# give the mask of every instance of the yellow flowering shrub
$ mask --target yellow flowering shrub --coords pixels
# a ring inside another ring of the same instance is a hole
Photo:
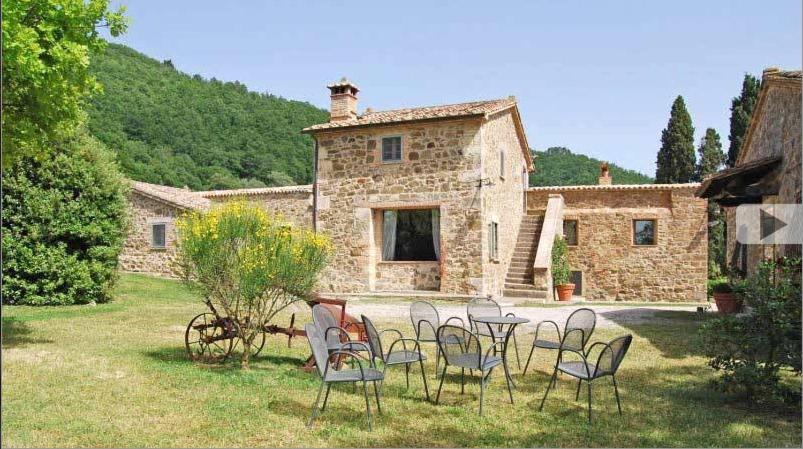
[[[178,261],[183,279],[236,322],[244,348],[242,365],[247,368],[250,345],[264,324],[268,324],[277,313],[295,301],[309,299],[318,275],[325,266],[333,248],[329,238],[310,230],[294,227],[277,214],[271,214],[259,206],[245,202],[229,202],[205,212],[190,212],[177,220],[178,238]]]

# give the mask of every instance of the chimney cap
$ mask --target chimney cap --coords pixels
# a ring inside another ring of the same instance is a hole
[[[349,87],[355,94],[359,92],[359,88],[346,77],[344,76],[338,81],[333,83],[325,86],[330,89],[341,87]]]
[[[780,68],[776,66],[772,66],[768,67],[763,70],[763,74],[775,73],[780,71]]]

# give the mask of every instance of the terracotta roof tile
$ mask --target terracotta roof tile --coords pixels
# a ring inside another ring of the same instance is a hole
[[[360,126],[387,124],[425,120],[476,116],[480,116],[504,110],[517,104],[515,98],[510,98],[456,104],[400,109],[384,111],[372,111],[359,116],[355,119],[337,121],[318,124],[305,128],[302,132],[311,132]]]
[[[296,193],[312,193],[312,185],[296,185],[294,186],[273,187],[259,188],[238,189],[224,190],[218,190],[194,192],[196,194],[206,198],[241,196],[268,195],[271,194]]]
[[[210,205],[211,201],[195,193],[188,190],[136,181],[131,181],[132,189],[137,192],[151,198],[174,205],[182,209],[201,210],[207,209]]]
[[[608,185],[584,185],[562,186],[551,186],[529,187],[527,191],[542,192],[578,191],[605,190],[613,191],[628,190],[659,190],[682,189],[697,189],[701,183],[683,183],[681,184],[630,184]]]

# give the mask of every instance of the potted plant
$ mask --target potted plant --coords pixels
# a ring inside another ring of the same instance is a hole
[[[711,283],[711,289],[718,311],[723,314],[732,314],[740,312],[742,308],[742,300],[733,292],[733,286],[727,278],[713,280]]]
[[[556,236],[553,244],[551,269],[552,273],[553,283],[560,301],[567,301],[571,299],[575,287],[574,283],[570,283],[570,269],[567,256],[567,246],[565,241],[560,236]]]

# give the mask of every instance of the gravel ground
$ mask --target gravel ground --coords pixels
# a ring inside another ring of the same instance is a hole
[[[530,319],[532,322],[522,325],[529,330],[534,330],[536,323],[545,320],[555,321],[562,328],[567,318],[573,311],[583,307],[591,307],[597,314],[597,327],[616,328],[634,324],[668,324],[672,321],[655,316],[658,311],[695,311],[697,306],[597,306],[584,304],[575,306],[551,307],[528,307],[524,306],[508,307],[502,306],[503,313],[511,312],[520,317]],[[364,314],[377,320],[402,321],[409,324],[409,308],[410,302],[395,302],[386,304],[374,302],[350,301],[347,309],[349,314],[359,318],[360,314]],[[440,303],[436,305],[442,321],[447,317],[456,316],[466,319],[466,308],[464,304],[446,305]]]

